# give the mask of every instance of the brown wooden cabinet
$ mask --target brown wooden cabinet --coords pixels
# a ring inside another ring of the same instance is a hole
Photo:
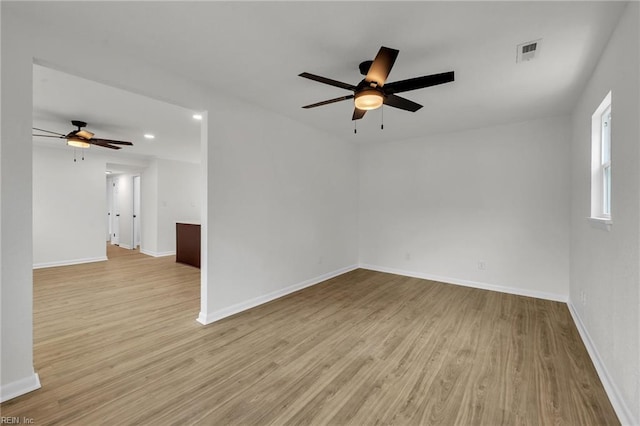
[[[200,268],[201,252],[201,227],[199,224],[183,223],[176,223],[176,262],[178,262],[194,266]]]

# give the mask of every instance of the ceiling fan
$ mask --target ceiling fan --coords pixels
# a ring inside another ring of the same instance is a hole
[[[92,145],[113,149],[121,149],[119,145],[132,146],[133,142],[94,138],[94,133],[82,129],[87,126],[87,123],[82,121],[74,120],[70,122],[78,128],[65,135],[63,134],[47,130],[37,128],[33,128],[33,130],[49,133],[50,134],[33,134],[32,136],[56,138],[67,140],[67,145],[79,148],[88,148]]]
[[[356,86],[305,72],[299,74],[299,76],[337,87],[352,91],[352,94],[308,105],[301,107],[307,109],[342,101],[354,98],[354,109],[352,120],[359,120],[365,115],[366,111],[378,108],[384,104],[393,107],[408,111],[415,112],[423,106],[395,94],[399,93],[424,88],[454,81],[454,71],[408,79],[394,82],[385,85],[386,80],[396,60],[399,50],[389,48],[382,46],[373,61],[364,61],[359,66],[360,73],[366,77]]]

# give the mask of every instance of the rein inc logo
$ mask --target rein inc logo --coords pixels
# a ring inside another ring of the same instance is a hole
[[[35,424],[35,423],[34,419],[29,417],[7,416],[0,416],[0,425],[9,425],[7,424],[16,425],[24,424],[28,425],[31,424]]]

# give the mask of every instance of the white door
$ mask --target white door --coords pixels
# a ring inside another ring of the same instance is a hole
[[[140,218],[140,176],[134,176],[133,179],[133,239],[132,237],[133,244],[133,248],[136,249],[140,244],[141,239]]]
[[[114,178],[112,188],[113,188],[112,205],[113,203],[112,218],[112,228],[111,243],[115,245],[119,245],[119,222],[120,212],[118,206],[118,178]]]
[[[107,231],[106,236],[106,241],[109,242],[111,241],[112,231],[113,204],[113,181],[112,177],[106,177],[106,192],[107,208],[106,227]]]

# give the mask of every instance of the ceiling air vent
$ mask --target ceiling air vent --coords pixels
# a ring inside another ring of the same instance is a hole
[[[517,46],[517,56],[516,61],[517,63],[531,60],[538,56],[540,51],[541,39],[524,43]]]

